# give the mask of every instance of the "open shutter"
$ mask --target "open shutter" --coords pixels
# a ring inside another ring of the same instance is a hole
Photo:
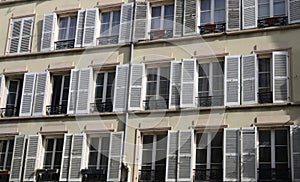
[[[197,26],[196,19],[196,9],[197,5],[196,4],[196,0],[185,0],[184,3],[185,3],[184,14],[184,35],[196,34],[196,24]]]
[[[127,43],[131,41],[132,22],[133,18],[133,3],[125,3],[127,4],[122,4],[121,10],[121,14],[120,21],[121,19],[120,25],[119,42],[122,43]]]
[[[19,45],[21,32],[22,24],[22,19],[15,19],[11,20],[11,28],[10,32],[9,39],[8,53],[18,53],[19,49]]]
[[[85,134],[75,134],[73,135],[71,151],[71,156],[69,172],[69,181],[73,181],[73,182],[77,181],[81,181],[81,170],[83,167],[84,159],[83,155],[85,154],[86,144],[86,138]]]
[[[195,100],[197,92],[197,86],[196,61],[195,59],[184,59],[182,63],[181,82],[181,98],[180,103],[181,107],[195,107]]]
[[[142,106],[142,96],[143,80],[145,69],[144,64],[133,64],[131,70],[131,77],[130,85],[131,83],[130,90],[129,98],[130,100],[129,105],[129,109],[132,110],[141,110]]]
[[[77,94],[77,100],[76,113],[89,113],[90,109],[90,103],[91,95],[90,88],[92,85],[92,83],[91,83],[93,79],[92,76],[93,72],[92,68],[87,68],[85,69],[81,69],[79,73],[79,82]]]
[[[135,13],[135,19],[134,17],[135,22],[134,35],[134,40],[136,41],[143,40],[147,39],[148,31],[148,16],[149,2],[136,2]]]
[[[299,141],[300,135],[300,126],[290,126],[290,135],[291,153],[291,167],[292,177],[293,181],[300,181],[300,172],[299,174],[300,168],[300,139]]]
[[[33,17],[27,17],[29,18],[24,18],[23,20],[22,33],[21,37],[20,52],[30,52],[31,44],[32,37],[33,25],[34,20]]]
[[[41,51],[47,51],[52,50],[54,49],[55,33],[55,27],[57,19],[57,15],[54,13],[49,13],[51,14],[46,14],[44,15],[43,26],[42,34],[41,45]]]
[[[46,72],[42,73],[37,73],[36,77],[36,86],[34,98],[33,115],[37,116],[38,115],[45,115],[46,113],[46,101],[47,93],[46,93],[48,85],[51,83],[49,83],[50,77],[49,72]]]
[[[70,161],[71,151],[72,141],[73,135],[71,134],[65,134],[64,137],[64,144],[62,156],[62,159],[60,173],[60,181],[67,181],[68,179],[70,165]]]
[[[25,144],[26,140],[25,135],[19,135],[15,136],[14,144],[14,148],[13,152],[11,168],[10,180],[8,181],[13,181],[17,182],[21,181],[21,175],[22,171],[24,154],[25,148]]]
[[[99,9],[97,8],[90,8],[92,9],[87,9],[85,12],[84,30],[83,37],[83,46],[95,46],[96,44],[96,36],[98,35],[99,23]]]
[[[29,135],[28,137],[28,141],[27,148],[25,164],[24,175],[24,181],[35,181],[36,175],[35,176],[36,168],[37,170],[40,166],[39,167],[40,161],[40,149],[42,146],[42,140],[41,135]]]
[[[255,127],[247,127],[241,129],[241,181],[257,181],[257,159],[256,140],[257,132]]]
[[[169,129],[168,134],[167,152],[166,167],[166,181],[176,181],[177,179],[177,164],[178,146],[178,131],[170,131]]]
[[[243,29],[246,29],[253,28],[257,27],[257,21],[258,15],[257,6],[257,0],[244,0],[242,4],[243,4],[242,18],[243,20]]]
[[[68,99],[68,109],[67,113],[70,114],[75,114],[76,110],[77,100],[78,81],[79,81],[79,70],[73,69],[71,70],[70,83]]]
[[[242,67],[242,104],[253,104],[257,103],[258,82],[258,80],[256,78],[258,74],[257,71],[257,61],[256,54],[251,54],[253,55],[246,55],[242,57],[242,63],[241,61]]]
[[[239,129],[230,128],[225,128],[224,131],[224,140],[223,145],[224,143],[223,150],[224,154],[223,161],[223,180],[226,181],[239,181],[239,168],[240,164],[239,159]]]
[[[235,30],[240,30],[241,24],[240,26],[241,18],[241,0],[227,0],[227,17],[226,30],[230,30],[228,31]]]
[[[181,130],[179,131],[178,154],[178,181],[181,181],[188,182],[192,181],[193,173],[192,167],[193,163],[192,161],[193,143],[194,136],[193,135],[193,130]]]
[[[5,75],[0,75],[0,107],[3,107],[4,102],[5,98],[4,100],[5,96],[4,97],[5,94],[5,88],[6,90],[5,83]]]
[[[169,108],[177,108],[180,106],[180,102],[181,84],[181,70],[182,62],[180,61],[175,61],[171,62],[171,69],[170,73],[171,77],[170,82],[170,86],[169,103]]]
[[[116,70],[115,86],[114,91],[113,109],[114,112],[121,112],[125,111],[126,107],[127,95],[127,83],[128,77],[129,65],[127,64],[123,65],[117,65]]]
[[[121,173],[121,167],[122,153],[124,132],[114,132],[110,134],[110,139],[109,156],[108,169],[107,180],[108,182],[115,181],[120,181]]]
[[[225,105],[229,106],[230,105],[239,105],[240,103],[240,56],[226,56],[225,59],[225,77],[224,81],[225,81],[224,85],[225,95],[224,99],[225,101]]]
[[[288,52],[273,52],[273,59],[272,57],[273,63],[273,101],[274,103],[287,102],[289,101],[289,83],[288,56]]]
[[[75,43],[75,47],[82,47],[83,35],[84,30],[85,18],[85,10],[80,10],[78,11],[77,20],[76,30]]]
[[[174,29],[174,35],[177,36],[182,36],[183,34],[183,20],[184,4],[184,0],[175,0],[175,5],[174,12],[175,10],[174,14],[175,18],[173,19],[175,19],[174,24],[175,22]]]
[[[300,4],[300,0],[289,0],[288,3],[288,8],[289,6],[288,10],[289,14],[288,13],[289,22],[290,24],[295,23],[299,23],[300,21],[300,10],[299,12]]]
[[[20,108],[20,116],[31,116],[32,112],[33,101],[34,97],[35,84],[36,78],[36,73],[25,73],[24,78],[22,96]]]

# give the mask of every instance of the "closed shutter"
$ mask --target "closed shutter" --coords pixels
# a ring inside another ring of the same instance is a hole
[[[67,113],[70,114],[75,114],[76,110],[77,100],[77,94],[79,78],[79,70],[73,69],[71,70],[70,83],[68,99],[68,109]]]
[[[289,81],[288,56],[288,52],[273,52],[273,59],[272,57],[273,63],[273,101],[274,103],[287,102],[289,101]]]
[[[300,135],[300,126],[290,126],[290,134],[291,152],[291,167],[292,177],[293,181],[300,181],[300,172],[299,174],[300,168],[300,139],[299,141]]]
[[[65,134],[64,137],[64,141],[62,157],[60,173],[60,181],[67,181],[68,179],[69,174],[70,162],[71,151],[72,141],[73,135],[71,134]]]
[[[252,104],[257,103],[258,82],[257,75],[258,77],[257,68],[257,59],[255,54],[251,54],[253,55],[246,55],[242,57],[242,63],[241,61],[242,67],[242,104]]]
[[[183,34],[183,20],[184,4],[184,0],[175,0],[175,10],[174,14],[175,16],[174,20],[175,18],[174,24],[175,22],[174,29],[174,35],[177,36],[182,36]]]
[[[87,9],[85,12],[84,30],[83,37],[83,46],[95,46],[96,44],[96,36],[97,36],[99,32],[98,33],[99,25],[99,12],[98,8],[93,8],[91,9]]]
[[[85,10],[80,10],[78,11],[77,20],[76,30],[75,43],[75,47],[82,47],[83,35],[84,30],[85,18]]]
[[[257,132],[255,127],[247,127],[241,129],[241,181],[257,181],[257,149],[256,140]]]
[[[121,165],[122,153],[124,132],[114,132],[110,134],[110,138],[109,157],[108,168],[107,181],[111,182],[112,181],[120,181],[121,173]]]
[[[195,59],[184,59],[182,63],[181,82],[181,95],[180,106],[183,107],[195,107],[195,101],[197,90],[197,86],[196,61]]]
[[[114,112],[122,112],[126,110],[127,92],[127,83],[128,77],[129,65],[127,64],[125,65],[117,65],[116,70],[115,86],[114,91],[113,109]]]
[[[20,116],[31,116],[32,112],[33,101],[34,97],[35,84],[36,78],[36,73],[25,73],[24,78],[22,96],[20,108]]]
[[[167,151],[166,168],[166,181],[176,181],[177,179],[177,165],[178,147],[178,131],[168,131]]]
[[[18,135],[16,136],[15,137],[14,144],[14,148],[13,153],[11,167],[10,181],[20,182],[21,180],[21,176],[23,164],[24,155],[26,138],[25,139],[25,135]]]
[[[131,77],[130,85],[131,83],[130,90],[129,98],[130,100],[129,105],[129,109],[132,110],[141,110],[142,106],[142,96],[143,80],[145,69],[144,64],[133,64],[131,68]]]
[[[183,1],[185,2],[184,21],[184,35],[196,34],[196,24],[196,9],[197,5],[196,4],[196,0],[187,0]]]
[[[133,3],[125,3],[127,4],[122,4],[121,10],[121,14],[120,21],[121,19],[120,25],[119,42],[122,43],[127,43],[131,41],[132,22],[133,18]]]
[[[257,27],[257,18],[258,14],[257,9],[257,1],[255,0],[244,0],[242,4],[243,4],[243,14],[242,12],[243,20],[243,29],[246,29],[253,28]]]
[[[53,50],[54,48],[55,34],[55,30],[57,18],[57,15],[54,13],[49,13],[51,14],[46,14],[44,15],[43,26],[42,34],[41,45],[41,51],[46,51]]]
[[[300,10],[299,12],[300,6],[300,0],[290,0],[288,1],[289,11],[288,10],[289,14],[288,13],[289,22],[290,24],[295,23],[299,23],[300,21]]]
[[[240,26],[241,18],[241,0],[227,0],[227,17],[226,30],[240,30],[241,24]]]
[[[169,103],[169,108],[177,108],[180,106],[180,102],[181,84],[181,70],[182,62],[180,61],[175,61],[171,62],[171,69],[170,73],[171,77],[170,82],[170,86]]]
[[[92,77],[93,72],[92,68],[88,68],[86,69],[81,69],[79,75],[79,82],[77,94],[77,101],[76,112],[77,114],[84,113],[89,113],[90,109],[90,103],[91,95],[90,88],[92,85],[92,83],[91,83],[93,79]]]
[[[22,24],[22,19],[15,19],[11,20],[11,29],[9,39],[9,46],[8,46],[9,48],[8,53],[18,53],[19,51],[19,45],[21,32]]]
[[[192,163],[193,142],[194,137],[193,134],[193,130],[189,130],[185,131],[184,130],[180,130],[179,132],[178,153],[178,181],[181,181],[188,182],[192,181],[192,177],[193,177],[192,173],[193,173],[192,167],[193,161]]]
[[[5,96],[5,88],[6,90],[5,83],[5,75],[0,75],[0,107],[4,107],[3,106],[4,103],[3,103],[5,99],[3,98],[5,98],[4,94]]]
[[[47,91],[49,84],[50,77],[49,72],[45,72],[43,73],[37,73],[36,77],[36,86],[34,98],[33,115],[37,116],[40,115],[45,115],[46,113],[46,103]]]
[[[135,41],[144,40],[147,38],[148,32],[148,16],[149,2],[136,2],[136,5],[135,10],[136,8],[135,15],[135,22],[134,35],[134,39]]]
[[[240,164],[239,159],[239,129],[235,129],[231,128],[229,129],[225,128],[224,131],[224,140],[223,145],[224,143],[223,150],[224,154],[223,161],[223,180],[226,181],[239,181],[239,168]]]
[[[76,181],[81,181],[81,170],[83,167],[84,159],[83,155],[85,154],[86,144],[86,138],[85,134],[75,134],[73,135],[71,151],[71,156],[69,172],[69,181],[75,182]]]
[[[225,95],[225,105],[229,106],[230,105],[239,105],[240,103],[240,56],[226,56],[225,59],[225,81],[224,85]]]
[[[30,18],[24,18],[23,20],[22,33],[21,37],[20,52],[30,52],[31,44],[32,37],[33,25],[34,20],[33,17],[28,17]]]

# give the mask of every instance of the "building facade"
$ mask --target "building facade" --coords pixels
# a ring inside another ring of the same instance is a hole
[[[300,0],[150,0],[146,1],[108,0],[31,1],[25,0],[0,0],[0,53],[0,181],[23,182],[36,181],[138,181],[142,182],[163,181],[300,181],[300,94],[300,68],[300,44]]]

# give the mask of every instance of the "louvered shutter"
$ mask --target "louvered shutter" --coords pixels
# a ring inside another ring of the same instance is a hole
[[[175,18],[174,24],[175,22],[174,29],[174,35],[177,36],[182,36],[183,34],[183,20],[184,4],[184,0],[175,0],[175,9],[174,7],[175,12],[174,13],[175,17],[174,20]]]
[[[109,156],[108,169],[107,180],[108,182],[115,181],[120,181],[121,173],[121,165],[122,153],[124,132],[114,132],[110,134],[110,139]]]
[[[70,162],[69,175],[69,181],[75,182],[76,181],[81,181],[81,170],[83,167],[84,159],[83,155],[85,154],[86,144],[86,138],[85,134],[74,134],[73,137],[72,141],[71,154]]]
[[[92,82],[93,78],[92,77],[93,72],[92,68],[87,68],[85,69],[81,69],[79,73],[79,82],[77,94],[77,100],[76,113],[80,114],[81,113],[89,113],[90,109],[91,90],[90,87],[92,86]]]
[[[293,125],[295,126],[290,126],[290,135],[291,153],[291,167],[292,177],[293,181],[300,181],[300,172],[299,174],[300,168],[300,139],[299,141],[300,135],[300,126],[297,126]]]
[[[27,150],[26,154],[25,167],[24,172],[24,176],[23,180],[26,181],[35,181],[36,177],[35,173],[37,168],[41,167],[39,165],[41,161],[40,157],[40,149],[42,146],[42,141],[41,135],[29,135],[28,138]]]
[[[127,64],[123,65],[117,65],[116,70],[115,86],[114,91],[113,109],[114,112],[121,112],[125,111],[126,107],[127,95],[127,83],[128,77],[129,65]]]
[[[70,83],[68,99],[68,109],[67,113],[70,114],[75,114],[76,110],[77,100],[77,94],[79,78],[79,70],[73,69],[71,70]]]
[[[83,39],[84,26],[85,22],[85,10],[79,10],[77,16],[76,34],[75,39],[75,47],[82,47]]]
[[[5,98],[4,94],[5,96],[5,88],[6,90],[5,83],[5,75],[0,75],[0,107],[4,107],[3,106],[4,103],[3,103],[5,99],[3,98]]]
[[[131,68],[131,79],[130,84],[131,84],[130,88],[129,101],[130,99],[129,106],[129,110],[141,110],[142,106],[142,98],[143,80],[145,69],[144,64],[133,64]]]
[[[197,92],[197,77],[196,68],[197,68],[195,59],[184,59],[182,63],[181,82],[181,96],[180,105],[182,108],[187,107],[195,107],[195,100]]]
[[[181,130],[179,131],[178,154],[178,181],[181,181],[188,182],[192,181],[192,176],[193,178],[192,172],[193,174],[192,166],[193,162],[192,158],[193,146],[193,138],[194,140],[193,132],[192,130],[188,130],[184,131],[185,130]]]
[[[20,38],[21,40],[20,48],[20,52],[30,52],[32,36],[33,27],[33,23],[34,21],[33,17],[28,17],[30,18],[25,18],[23,19],[22,34]]]
[[[246,29],[253,28],[257,27],[257,20],[258,16],[257,7],[257,0],[244,0],[242,4],[243,4],[243,11],[242,15],[243,23],[243,29]]]
[[[273,59],[272,57],[273,63],[273,101],[274,103],[287,102],[289,101],[289,81],[288,56],[288,52],[273,52]]]
[[[196,9],[197,5],[196,4],[196,0],[185,0],[184,17],[184,35],[196,34],[197,23],[196,22]]]
[[[47,91],[49,84],[50,77],[49,72],[45,72],[43,73],[37,73],[36,76],[36,84],[34,98],[33,115],[37,116],[40,115],[45,115],[46,113],[46,103]]]
[[[68,179],[70,165],[70,161],[71,151],[72,141],[73,135],[71,134],[65,134],[64,137],[64,143],[63,148],[62,159],[60,173],[60,181],[67,181]]]
[[[57,18],[57,15],[54,13],[49,13],[51,14],[46,14],[44,15],[43,26],[42,34],[41,45],[41,51],[46,51],[53,50],[54,48],[55,34],[55,30]]]
[[[36,73],[25,73],[24,78],[22,96],[20,108],[20,116],[31,116],[32,112],[33,103],[35,86],[36,77]]]
[[[94,8],[90,9],[87,9],[85,12],[84,30],[83,37],[83,46],[95,46],[96,44],[96,36],[100,33],[98,32],[99,26],[99,12],[98,8]]]
[[[18,53],[19,51],[19,45],[21,32],[22,24],[22,19],[15,19],[11,20],[11,29],[9,39],[9,46],[8,46],[9,48],[8,53]]]
[[[19,135],[15,136],[14,144],[14,148],[13,153],[11,167],[10,181],[20,182],[21,180],[21,175],[22,171],[24,154],[25,148],[25,144],[26,140],[25,135]]]
[[[223,150],[224,154],[223,161],[223,180],[226,181],[239,181],[239,164],[240,166],[239,157],[239,129],[235,129],[231,128],[230,129],[226,128],[224,130],[224,140],[223,145],[224,143]]]
[[[241,0],[227,0],[227,17],[226,30],[240,30],[241,24],[240,26],[241,18]]]
[[[177,165],[178,147],[178,131],[171,131],[169,129],[168,133],[167,150],[166,169],[166,181],[176,181],[177,177]]]
[[[258,82],[257,75],[258,77],[257,68],[257,59],[255,54],[251,54],[253,55],[248,55],[242,56],[242,63],[241,61],[242,67],[242,104],[252,104],[257,103]]]
[[[289,10],[288,8],[289,15],[288,13],[289,22],[290,24],[295,23],[299,23],[300,21],[300,10],[299,12],[300,6],[300,0],[289,0],[288,2]]]
[[[148,16],[149,2],[136,2],[135,13],[135,20],[134,35],[134,39],[135,41],[144,40],[147,38],[148,32]]]
[[[224,85],[225,95],[225,105],[229,106],[230,105],[239,105],[240,103],[240,56],[226,56],[225,59],[225,81]]]
[[[131,41],[132,22],[133,18],[133,3],[125,3],[127,4],[122,4],[121,10],[121,14],[120,21],[121,19],[120,25],[119,42],[122,43],[127,43]]]
[[[170,82],[170,86],[169,103],[169,108],[177,108],[180,106],[180,102],[181,84],[181,69],[182,64],[181,61],[175,61],[171,62],[171,69],[170,73],[171,77]]]
[[[257,181],[257,150],[256,143],[257,139],[256,138],[257,134],[256,129],[255,127],[247,127],[241,129],[241,181]]]

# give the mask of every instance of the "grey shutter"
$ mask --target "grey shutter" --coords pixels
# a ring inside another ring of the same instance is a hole
[[[256,129],[255,127],[247,127],[241,129],[241,181],[257,181],[257,149],[256,145],[257,137],[256,139],[257,134]]]
[[[35,84],[36,78],[36,74],[34,73],[25,73],[23,85],[22,97],[21,101],[20,110],[20,116],[31,116],[32,112],[33,101],[34,97]]]
[[[132,22],[133,18],[133,3],[125,3],[127,4],[122,4],[121,10],[120,25],[119,42],[122,43],[127,43],[131,41]]]
[[[121,167],[122,153],[124,132],[114,132],[110,134],[110,138],[109,157],[107,179],[107,181],[120,181],[121,173]]]
[[[176,181],[177,179],[177,164],[178,146],[178,131],[170,131],[169,129],[168,134],[167,152],[166,167],[166,181]]]
[[[36,175],[35,176],[36,169],[40,168],[39,167],[40,161],[40,147],[42,146],[41,141],[41,135],[29,135],[28,137],[28,141],[27,148],[25,164],[24,175],[24,181],[35,181]]]
[[[71,70],[70,83],[68,99],[68,109],[67,113],[70,114],[75,114],[76,110],[77,100],[78,81],[79,81],[79,70],[73,69]]]
[[[114,92],[113,109],[114,112],[121,112],[125,111],[126,107],[127,95],[127,89],[128,83],[127,85],[129,66],[130,65],[126,64],[124,65],[117,65],[116,70],[115,85]]]
[[[33,25],[34,20],[33,17],[28,17],[30,18],[25,18],[23,19],[22,34],[20,38],[21,39],[20,48],[20,52],[30,52],[31,44],[32,37]]]
[[[241,20],[241,0],[227,0],[227,17],[226,30],[240,30],[241,24],[240,26]]]
[[[243,11],[242,15],[243,23],[243,27],[241,28],[246,29],[253,28],[257,27],[257,20],[258,16],[257,7],[257,0],[244,0],[242,4],[243,4]]]
[[[89,113],[90,109],[91,90],[90,88],[92,85],[92,83],[91,83],[93,79],[92,77],[93,72],[92,68],[87,68],[85,69],[81,69],[79,73],[79,81],[77,94],[77,98],[76,113],[80,113],[78,114],[85,113]]]
[[[182,64],[181,61],[172,61],[171,64],[171,69],[170,73],[171,77],[170,82],[170,86],[169,103],[169,108],[177,108],[180,106],[180,102],[181,84],[181,69]]]
[[[251,54],[253,55],[246,55],[242,56],[242,62],[241,60],[242,68],[242,104],[253,104],[257,103],[258,82],[257,75],[258,75],[257,70],[257,61],[256,54]]]
[[[73,135],[71,134],[65,134],[64,137],[64,141],[62,157],[60,173],[60,181],[67,181],[68,179],[70,165],[70,161],[71,151],[72,141]]]
[[[18,53],[19,51],[19,45],[21,32],[22,24],[22,19],[15,19],[11,20],[11,29],[9,39],[9,46],[8,53]]]
[[[3,104],[5,103],[3,103],[5,99],[5,95],[4,97],[5,93],[5,88],[6,90],[5,83],[5,75],[0,75],[0,106],[3,107]]]
[[[288,56],[288,52],[273,52],[273,59],[272,57],[273,63],[273,102],[275,103],[288,102],[289,100],[289,79]]]
[[[11,167],[11,172],[9,181],[21,182],[21,176],[23,164],[24,155],[26,138],[25,139],[25,135],[18,135],[16,136],[15,137],[14,144],[14,148],[13,153]]]
[[[240,56],[225,56],[225,77],[224,82],[225,98],[224,96],[225,101],[225,105],[229,106],[230,105],[239,105],[240,103]]]
[[[46,14],[44,15],[43,26],[42,34],[41,45],[41,51],[47,51],[52,50],[54,49],[55,33],[55,27],[57,19],[57,17],[55,13],[49,13],[51,14]]]
[[[174,24],[175,22],[174,29],[174,35],[177,36],[182,36],[183,34],[183,20],[184,4],[184,0],[175,0],[175,9],[174,7],[175,12],[174,13],[175,17],[174,20],[175,18]]]
[[[99,12],[98,8],[93,8],[91,9],[87,9],[85,12],[84,30],[83,37],[83,46],[95,46],[96,44],[96,36],[98,35],[99,23]]]
[[[197,23],[196,22],[197,18],[196,13],[196,9],[197,5],[196,4],[196,0],[185,0],[184,17],[184,35],[196,34],[196,28]]]
[[[130,83],[129,104],[129,109],[132,110],[141,110],[142,106],[142,94],[143,84],[143,80],[145,69],[144,64],[133,64],[131,68],[131,79]]]
[[[197,90],[197,77],[196,70],[197,68],[195,59],[184,59],[182,63],[181,82],[181,95],[180,106],[183,107],[195,107],[195,101]]]
[[[144,40],[147,38],[148,32],[148,16],[149,2],[136,2],[135,12],[135,16],[134,21],[135,19],[134,35],[134,39],[135,41]]]
[[[299,141],[300,135],[300,126],[290,126],[290,135],[291,153],[291,167],[292,177],[293,181],[300,181],[300,172],[299,174],[300,168],[300,139]]]
[[[76,34],[75,39],[75,47],[82,47],[83,43],[82,45],[84,28],[85,20],[85,10],[79,10],[77,16]]]
[[[46,113],[46,104],[47,90],[49,85],[49,81],[50,77],[49,72],[46,72],[42,73],[37,73],[36,76],[36,87],[34,96],[33,115],[37,116],[38,115],[45,115]]]
[[[179,131],[178,154],[178,181],[191,182],[189,181],[192,181],[193,174],[192,176],[193,171],[192,168],[193,164],[192,160],[193,146],[193,141],[194,137],[193,134],[193,130],[181,130]]]
[[[75,182],[76,181],[81,181],[81,170],[83,167],[84,159],[83,155],[87,152],[85,151],[86,147],[86,138],[85,134],[74,134],[73,137],[72,141],[71,154],[70,164],[69,173],[69,181]]]
[[[240,164],[239,157],[239,129],[229,128],[231,129],[225,128],[224,131],[224,135],[223,150],[224,154],[223,161],[223,180],[226,181],[239,181],[239,168]]]
[[[300,0],[289,0],[288,3],[288,8],[289,6],[288,10],[289,14],[288,13],[289,22],[290,24],[295,23],[299,23],[300,21],[300,10],[299,12],[300,6]]]

